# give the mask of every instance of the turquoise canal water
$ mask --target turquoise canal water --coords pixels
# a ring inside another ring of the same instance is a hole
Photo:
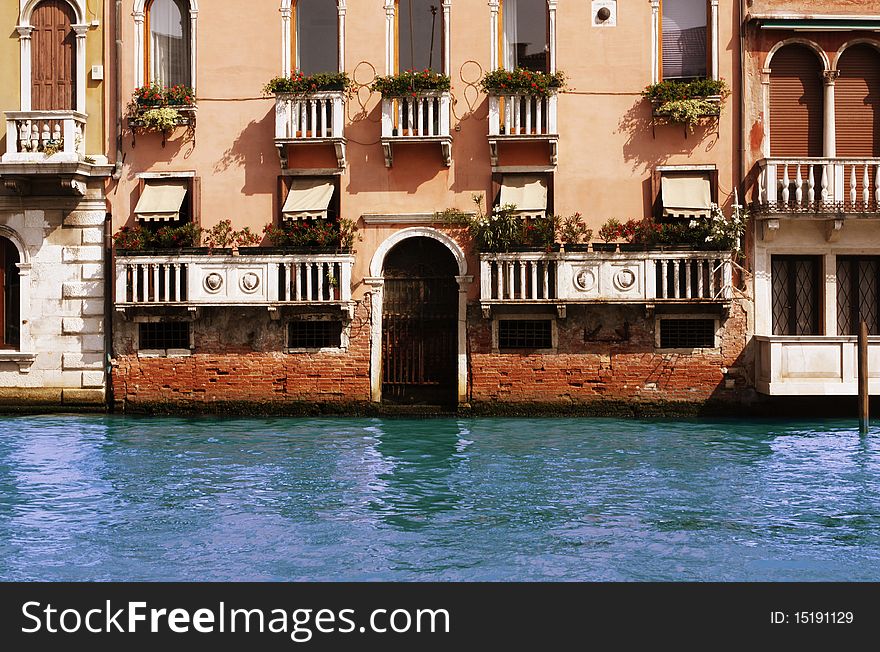
[[[880,580],[880,436],[859,437],[851,422],[656,422],[601,419],[470,420],[288,419],[246,420],[41,416],[0,419],[0,580]]]

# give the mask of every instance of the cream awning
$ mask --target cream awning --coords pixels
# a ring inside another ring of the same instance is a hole
[[[675,217],[706,217],[710,215],[711,201],[711,190],[709,176],[703,173],[669,176],[663,176],[661,181],[663,212],[664,216]]]
[[[309,219],[326,219],[327,211],[334,192],[334,187],[332,182],[322,179],[293,179],[290,190],[282,210],[284,220]]]
[[[542,212],[547,210],[547,187],[545,177],[530,175],[505,175],[502,180],[502,184],[499,201],[501,206],[512,204],[516,205],[517,211],[524,212]]]
[[[135,208],[136,219],[144,221],[170,221],[179,219],[179,214],[188,190],[188,183],[184,180],[173,180],[171,181],[162,181],[150,182],[146,184]]]

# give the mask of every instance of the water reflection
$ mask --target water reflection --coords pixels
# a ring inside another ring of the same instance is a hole
[[[369,507],[380,514],[384,523],[406,530],[415,530],[429,526],[433,515],[454,510],[459,503],[460,497],[455,490],[452,477],[462,458],[462,453],[467,444],[467,430],[461,423],[450,420],[411,421],[405,429],[384,428],[379,422],[374,428],[377,442],[375,447],[385,464],[385,469],[376,476],[383,484],[383,491],[375,496]]]

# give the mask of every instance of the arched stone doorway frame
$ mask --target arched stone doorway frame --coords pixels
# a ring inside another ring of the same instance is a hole
[[[370,383],[371,401],[378,403],[382,398],[382,322],[384,283],[383,271],[386,257],[393,247],[410,238],[423,237],[431,238],[443,244],[454,256],[458,269],[458,274],[455,279],[459,287],[457,339],[457,403],[462,404],[467,402],[467,379],[468,375],[466,327],[467,313],[467,293],[470,285],[473,281],[473,275],[468,275],[466,255],[458,243],[451,237],[433,228],[425,227],[411,227],[397,232],[387,238],[376,250],[371,260],[369,277],[365,278],[365,283],[372,288],[371,315]]]

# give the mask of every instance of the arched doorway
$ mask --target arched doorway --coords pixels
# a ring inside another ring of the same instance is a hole
[[[382,400],[391,403],[444,405],[453,404],[457,401],[458,308],[458,263],[448,248],[438,241],[427,237],[412,237],[399,242],[386,255],[383,268],[384,286],[382,313]]]
[[[76,110],[76,36],[72,27],[76,22],[74,10],[66,0],[44,0],[35,8],[31,17],[32,34],[31,39],[31,110]]]
[[[20,344],[20,278],[18,264],[20,260],[18,250],[10,240],[4,237],[0,237],[0,315],[2,326],[0,330],[0,348],[18,348]]]

